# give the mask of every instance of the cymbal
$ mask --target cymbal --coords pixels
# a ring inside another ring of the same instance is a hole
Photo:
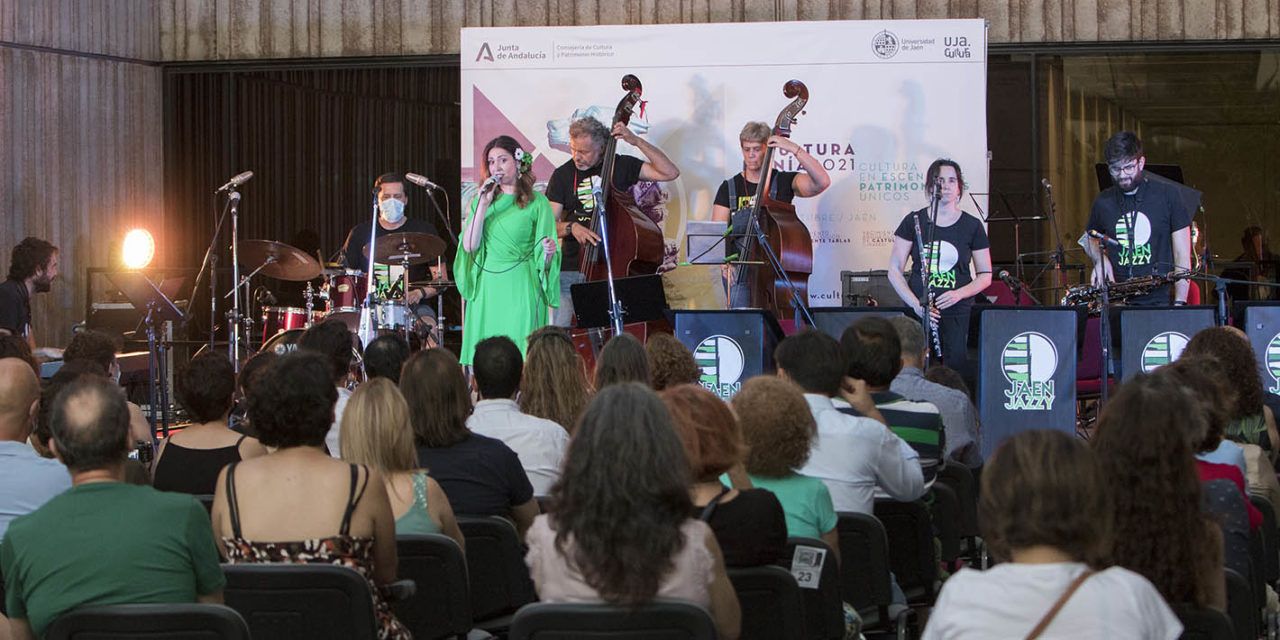
[[[290,245],[270,240],[244,240],[239,243],[239,256],[241,263],[245,266],[256,268],[265,264],[260,273],[269,277],[289,281],[303,281],[313,279],[321,273],[321,266],[315,257]]]
[[[425,263],[433,260],[445,251],[445,242],[436,235],[414,232],[403,232],[384,235],[376,239],[374,247],[375,262],[380,264],[395,265],[404,264],[415,265]],[[366,245],[364,255],[369,256],[369,249]]]
[[[409,283],[409,288],[427,288],[427,287],[439,289],[455,286],[455,281],[449,280],[424,280],[420,281],[413,281]]]

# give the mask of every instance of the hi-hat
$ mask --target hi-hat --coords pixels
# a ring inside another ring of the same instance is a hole
[[[398,265],[402,264],[415,265],[432,261],[444,252],[446,245],[442,239],[432,234],[413,232],[403,232],[384,235],[377,238],[374,247],[374,259],[377,264]],[[367,245],[364,250],[364,256],[370,255]]]
[[[245,240],[240,242],[238,251],[242,265],[255,269],[262,266],[260,273],[269,277],[289,281],[303,281],[312,279],[321,274],[321,264],[315,257],[290,245],[270,240]]]

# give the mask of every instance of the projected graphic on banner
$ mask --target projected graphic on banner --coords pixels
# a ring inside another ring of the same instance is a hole
[[[806,83],[811,97],[790,138],[819,160],[833,181],[819,197],[796,200],[795,206],[814,241],[814,268],[809,287],[811,305],[840,305],[840,270],[885,269],[897,224],[908,211],[925,206],[924,172],[938,156],[959,161],[974,199],[966,195],[961,207],[981,219],[987,208],[986,37],[983,20],[921,20],[463,29],[462,36],[462,168],[464,203],[473,195],[484,143],[500,134],[511,135],[535,157],[533,169],[540,183],[568,159],[568,123],[589,114],[607,124],[621,93],[619,81],[625,73],[635,73],[644,84],[644,108],[631,119],[631,129],[667,154],[682,172],[675,182],[636,186],[645,212],[665,230],[668,255],[663,270],[672,306],[710,308],[724,303],[718,268],[706,266],[676,266],[686,220],[710,220],[713,197],[722,182],[742,169],[738,133],[747,121],[771,122],[787,101],[780,89],[792,77]],[[795,157],[784,152],[775,155],[775,169],[802,170]],[[620,142],[619,152],[643,157],[636,148]]]

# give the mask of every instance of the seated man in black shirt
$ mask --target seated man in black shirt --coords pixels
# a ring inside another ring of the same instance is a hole
[[[569,287],[584,280],[583,273],[579,271],[581,243],[597,244],[601,238],[589,228],[595,205],[592,188],[594,179],[601,174],[604,148],[610,135],[638,148],[646,160],[623,154],[616,154],[612,184],[615,189],[626,190],[639,181],[671,181],[679,176],[679,170],[661,150],[638,136],[622,123],[615,125],[612,132],[596,119],[584,116],[570,124],[569,134],[572,159],[556,169],[549,178],[545,193],[557,220],[557,235],[563,239],[560,277],[561,291],[560,305],[556,310],[551,324],[569,327],[575,314]]]
[[[830,177],[816,158],[788,138],[772,135],[772,129],[764,122],[749,122],[743,127],[739,137],[743,160],[743,171],[722,183],[716,195],[712,212],[712,220],[728,222],[732,219],[734,224],[735,242],[726,245],[726,255],[739,254],[742,244],[741,234],[746,230],[746,217],[737,215],[738,211],[749,211],[754,203],[754,198],[762,172],[762,167],[767,147],[778,148],[794,156],[804,172],[771,170],[770,198],[788,204],[796,197],[813,197],[824,191],[831,183]],[[733,282],[735,266],[725,263],[721,268],[727,289],[728,307],[735,308],[749,305],[749,290],[744,277],[741,282]]]
[[[33,237],[27,237],[14,247],[7,279],[0,286],[0,333],[25,338],[32,350],[39,356],[31,323],[31,295],[50,291],[52,281],[59,274],[59,253],[58,248],[46,241]]]

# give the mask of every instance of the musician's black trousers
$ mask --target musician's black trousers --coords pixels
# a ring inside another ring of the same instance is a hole
[[[969,309],[966,305],[963,313],[951,315],[944,314],[938,322],[938,328],[942,349],[942,364],[956,370],[967,380],[971,379],[968,363],[967,344],[970,316]],[[930,339],[930,349],[933,359],[930,364],[936,363],[937,354]]]

